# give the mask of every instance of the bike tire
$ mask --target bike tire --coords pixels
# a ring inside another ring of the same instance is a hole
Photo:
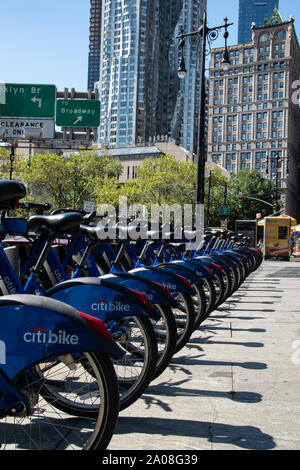
[[[120,410],[124,410],[137,400],[145,391],[152,380],[155,373],[157,363],[158,349],[157,342],[154,329],[149,318],[141,316],[136,316],[129,319],[130,323],[129,327],[131,336],[125,336],[116,342],[125,350],[125,355],[119,360],[113,360],[119,386],[120,400]]]
[[[202,282],[198,282],[192,285],[192,286],[195,292],[195,294],[193,297],[194,306],[196,314],[195,319],[194,329],[196,330],[202,323],[207,317],[207,301],[204,288]]]
[[[205,278],[203,281],[204,281],[204,288],[206,299],[206,303],[207,307],[206,312],[206,318],[213,312],[216,307],[217,300],[217,296],[215,284],[213,280]]]
[[[176,344],[175,353],[179,352],[186,344],[190,338],[195,329],[195,324],[196,314],[194,306],[193,299],[190,294],[185,293],[181,292],[177,294],[176,299],[179,304],[178,308],[172,308],[173,313],[175,317],[177,332],[177,339]]]
[[[102,450],[106,449],[113,435],[119,412],[119,391],[113,365],[109,357],[102,354],[88,352],[85,356],[93,370],[95,386],[95,391],[101,403],[97,410],[92,406],[88,414],[86,407],[72,402],[54,390],[45,377],[45,362],[34,367],[30,376],[30,381],[26,375],[26,387],[24,378],[20,389],[23,393],[31,396],[32,409],[24,416],[18,418],[7,417],[0,421],[1,449],[14,450]],[[62,377],[55,374],[52,380],[56,377],[57,381],[62,382]],[[51,368],[51,375],[55,372]],[[35,378],[34,383],[31,376]]]
[[[172,359],[175,352],[177,339],[177,331],[175,318],[171,309],[168,305],[163,305],[159,304],[155,306],[158,310],[162,318],[156,322],[152,322],[154,329],[158,346],[158,357],[156,367],[154,372],[153,379],[157,378],[158,376],[162,374],[169,364]]]

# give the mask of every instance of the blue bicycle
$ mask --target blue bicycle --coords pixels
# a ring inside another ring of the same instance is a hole
[[[119,411],[119,396],[117,380],[111,358],[119,359],[124,353],[115,343],[102,322],[94,317],[82,314],[76,309],[59,301],[34,295],[13,294],[0,297],[0,444],[2,449],[40,450],[45,449],[105,449],[113,434]],[[49,382],[57,380],[61,384],[67,380],[64,369],[73,370],[74,374],[68,377],[70,381],[74,380],[77,384],[77,395],[82,397],[82,408],[84,418],[80,420],[80,408],[78,405],[73,416],[73,399],[67,396],[61,400],[49,396]],[[0,181],[0,198],[1,222],[3,222],[5,211],[13,209],[25,192],[24,185],[11,181]],[[93,409],[95,399],[97,403],[98,413],[91,418],[86,412],[89,405]],[[3,240],[6,232],[5,227],[0,224],[0,235]],[[77,374],[79,368],[86,371],[86,375]],[[81,363],[77,358],[85,360],[85,367],[81,367]],[[1,266],[4,259],[1,255]],[[65,410],[61,410],[63,403]]]
[[[33,216],[29,220],[3,217],[3,223],[8,233],[22,234],[28,237],[31,231],[33,236],[37,235],[38,245],[36,257],[24,288],[20,282],[19,277],[14,271],[2,243],[0,250],[3,262],[0,266],[0,274],[4,282],[5,288],[9,292],[22,292],[47,296],[64,302],[75,307],[79,310],[101,319],[107,324],[113,337],[122,348],[125,353],[122,358],[113,361],[118,380],[120,397],[120,409],[126,408],[139,398],[153,379],[157,363],[157,343],[155,333],[150,318],[159,319],[158,313],[152,307],[145,294],[120,284],[111,279],[80,278],[60,283],[50,290],[46,290],[40,281],[42,269],[55,238],[65,232],[77,230],[81,220],[81,214],[72,212],[55,216]],[[57,397],[61,397],[65,392],[58,381],[54,381],[48,385]],[[94,412],[97,413],[97,405],[94,405]],[[93,412],[91,408],[89,415]]]

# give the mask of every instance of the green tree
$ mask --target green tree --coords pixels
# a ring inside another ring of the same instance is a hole
[[[221,206],[225,205],[225,190],[228,186],[228,179],[225,177],[220,168],[215,167],[210,170],[210,182],[209,178],[205,178],[205,221],[209,226],[214,227],[218,227],[220,224],[220,219],[219,210]],[[210,191],[209,188],[209,183],[210,185]]]
[[[234,230],[235,226],[235,220],[244,219],[252,220],[256,218],[256,214],[259,213],[264,217],[272,213],[272,208],[262,202],[249,199],[242,199],[242,206],[240,209],[238,202],[241,198],[241,196],[248,196],[260,199],[271,204],[274,202],[275,184],[272,180],[263,178],[259,170],[254,169],[254,170],[245,169],[240,171],[231,177],[229,181],[227,198],[231,211],[229,222],[229,227]]]
[[[118,196],[124,196],[128,197],[128,203],[137,203],[144,204],[148,206],[152,204],[186,204],[194,202],[195,198],[196,168],[194,163],[176,161],[175,156],[167,155],[156,158],[146,158],[138,169],[136,178],[116,187],[109,195],[109,189],[104,186],[98,190],[98,201],[103,203],[106,196],[107,198],[105,202],[115,203]]]
[[[0,146],[0,179],[9,179],[10,175],[11,160],[10,159],[10,151]],[[22,176],[26,162],[23,155],[19,153],[15,152],[13,159],[12,166],[13,173],[12,171],[12,179],[16,180],[21,181]]]
[[[53,209],[70,207],[80,209],[82,209],[84,200],[96,201],[97,192],[104,182],[108,181],[111,186],[117,181],[121,171],[121,162],[109,155],[102,156],[98,155],[96,151],[83,151],[76,153],[72,153],[68,155],[57,155],[49,152],[31,157],[30,165],[27,165],[23,173],[23,180],[30,188],[31,196],[38,202],[49,202]]]

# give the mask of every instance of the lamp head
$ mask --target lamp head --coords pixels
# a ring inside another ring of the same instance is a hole
[[[226,48],[223,55],[223,59],[221,63],[221,66],[224,71],[227,71],[229,68],[231,64],[229,57],[229,53],[227,49],[228,48]]]

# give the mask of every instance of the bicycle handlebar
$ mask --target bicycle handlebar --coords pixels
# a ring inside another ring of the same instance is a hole
[[[41,203],[36,203],[29,201],[21,201],[23,202],[19,202],[19,207],[25,209],[34,209],[38,211],[48,211],[51,209],[51,205],[48,203],[43,204]]]

